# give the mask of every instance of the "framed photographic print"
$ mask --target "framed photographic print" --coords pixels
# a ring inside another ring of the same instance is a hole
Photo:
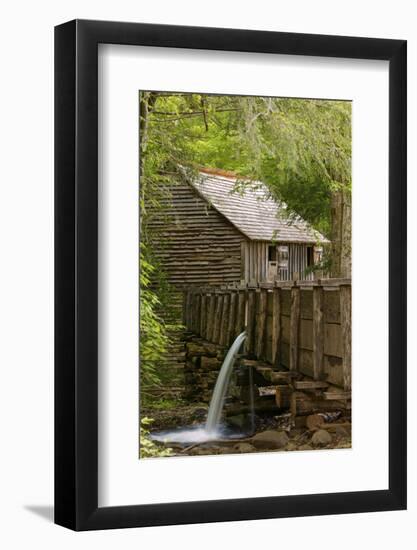
[[[55,522],[75,530],[99,529],[406,509],[406,41],[394,40],[76,20],[55,27],[56,338],[55,343]]]

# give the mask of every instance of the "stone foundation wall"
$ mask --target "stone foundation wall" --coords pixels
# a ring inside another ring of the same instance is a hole
[[[185,344],[185,365],[184,369],[185,385],[185,393],[184,397],[189,401],[196,402],[209,403],[211,398],[216,381],[224,358],[227,351],[225,347],[208,342],[197,336],[189,336]]]

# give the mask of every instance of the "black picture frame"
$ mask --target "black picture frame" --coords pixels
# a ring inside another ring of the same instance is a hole
[[[255,519],[379,511],[406,509],[406,41],[212,28],[205,28],[97,21],[75,20],[55,27],[55,341],[55,523],[76,530],[85,530]],[[232,51],[380,60],[389,61],[389,489],[328,494],[313,494],[113,507],[98,507],[98,353],[97,346],[98,324],[98,130],[98,43],[183,48]]]

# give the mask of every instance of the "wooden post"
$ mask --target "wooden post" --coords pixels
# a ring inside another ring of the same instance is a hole
[[[247,334],[246,343],[245,349],[248,354],[254,354],[254,346],[255,312],[255,293],[256,293],[255,289],[248,289],[247,297],[246,310],[246,330]]]
[[[188,316],[188,320],[187,324],[189,332],[193,332],[193,311],[194,299],[194,295],[193,291],[189,291],[189,301]]]
[[[211,293],[207,295],[208,301],[208,308],[207,306],[208,312],[207,318],[206,335],[206,339],[209,341],[213,341],[214,318],[215,312],[215,294]]]
[[[237,303],[237,293],[232,290],[230,295],[229,316],[227,327],[227,345],[231,345],[233,341],[237,323],[236,315]]]
[[[191,291],[189,290],[184,293],[185,298],[184,307],[183,318],[183,322],[187,330],[190,330],[190,315],[191,295]]]
[[[340,287],[340,313],[343,353],[343,366],[344,388],[345,391],[351,391],[351,285],[344,285]]]
[[[207,317],[206,312],[207,300],[207,296],[205,291],[204,288],[201,295],[200,308],[200,333],[201,337],[206,338],[206,327]]]
[[[223,294],[219,293],[216,293],[216,302],[214,322],[213,338],[213,342],[217,344],[220,342],[221,319],[222,310],[223,304]]]
[[[194,293],[194,305],[193,318],[194,332],[195,334],[200,335],[200,317],[201,311],[200,307],[201,301],[201,296],[199,292]]]
[[[291,302],[290,325],[290,371],[298,371],[298,350],[299,332],[300,310],[300,288],[296,286],[296,282],[294,282],[294,285],[291,289]]]
[[[291,404],[291,397],[293,392],[293,388],[288,385],[277,385],[275,388],[275,401],[278,408],[290,408]]]
[[[247,292],[245,289],[244,291],[240,290],[237,297],[238,302],[237,305],[236,328],[234,335],[235,339],[245,328],[246,322],[246,308]]]
[[[182,299],[182,323],[185,327],[186,326],[187,318],[186,319],[187,307],[187,291],[183,291],[182,294],[183,298]]]
[[[220,329],[219,342],[222,346],[226,346],[228,342],[227,340],[229,315],[230,293],[226,292],[223,296],[223,300],[221,318]]]
[[[272,324],[272,363],[275,367],[279,364],[280,360],[280,352],[281,330],[281,293],[280,288],[273,288],[273,301]]]
[[[315,380],[323,380],[324,376],[324,327],[323,304],[323,288],[321,285],[313,287],[313,375]]]
[[[255,344],[255,352],[258,359],[259,359],[263,356],[264,348],[267,306],[267,291],[264,289],[262,289],[256,293],[256,318],[255,335],[256,339]]]

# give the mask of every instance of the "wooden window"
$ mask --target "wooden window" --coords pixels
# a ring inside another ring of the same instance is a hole
[[[313,248],[312,246],[308,246],[306,250],[307,252],[307,267],[314,265],[314,257]]]
[[[280,245],[278,248],[278,266],[281,268],[288,268],[289,250],[288,246],[286,245]]]
[[[316,264],[321,262],[323,258],[323,248],[321,247],[316,247],[318,246],[314,247],[314,263]]]
[[[277,255],[276,246],[272,245],[269,245],[268,248],[268,261],[276,261],[277,257]]]

